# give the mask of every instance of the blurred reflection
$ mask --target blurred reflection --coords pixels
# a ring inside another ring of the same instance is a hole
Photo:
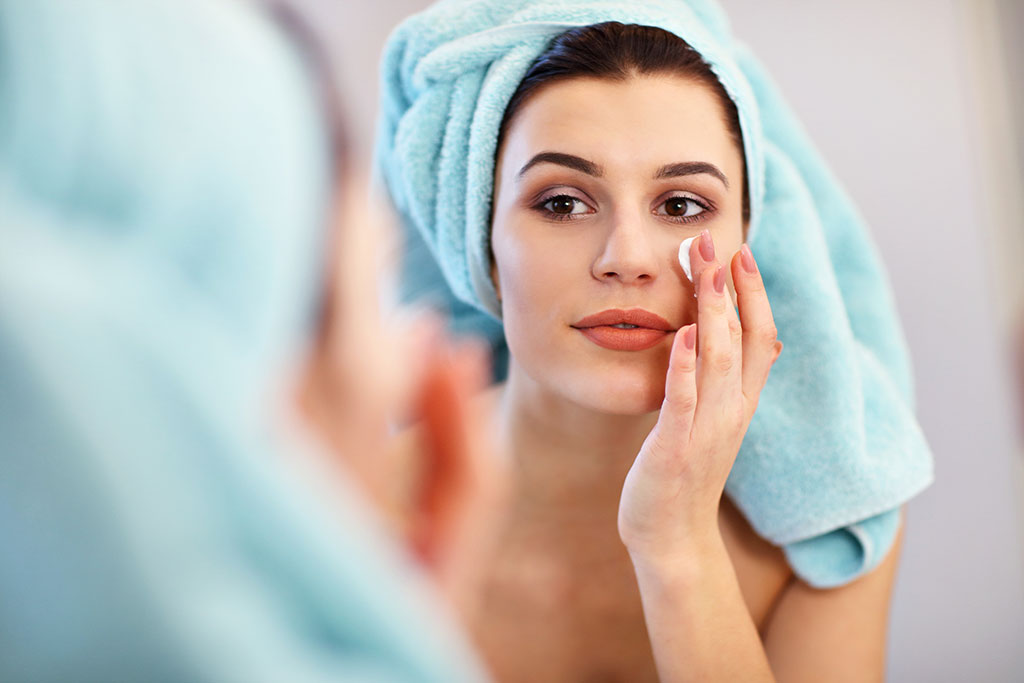
[[[473,610],[473,566],[486,544],[501,473],[481,429],[469,424],[470,398],[488,374],[486,354],[471,342],[453,346],[424,315],[397,328],[377,315],[375,266],[381,259],[362,180],[337,176],[335,131],[310,50],[300,50],[294,25],[286,32],[244,3],[201,0],[148,2],[0,0],[0,344],[0,681],[132,680],[364,680],[455,681],[487,678],[454,618]],[[388,435],[396,419],[420,425],[401,441]]]

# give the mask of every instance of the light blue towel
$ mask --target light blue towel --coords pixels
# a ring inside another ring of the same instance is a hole
[[[287,401],[286,373],[308,341],[318,301],[331,186],[326,126],[298,50],[246,3],[206,0],[0,0],[0,680],[5,681],[432,682],[487,680],[478,662],[429,583],[387,534],[355,486],[331,477],[317,487],[300,464],[315,457],[292,430],[274,428]]]
[[[818,154],[769,77],[744,45],[733,38],[723,12],[709,0],[621,2],[551,0],[511,3],[486,0],[446,0],[406,20],[391,34],[382,59],[381,104],[374,165],[403,217],[409,245],[403,284],[408,298],[426,296],[451,307],[455,330],[486,334],[500,353],[506,353],[495,291],[489,277],[489,215],[498,128],[507,102],[530,66],[556,35],[570,28],[607,21],[657,26],[679,35],[705,57],[736,104],[743,133],[751,203],[748,240],[759,262],[785,351],[775,365],[724,490],[762,537],[783,548],[795,573],[815,588],[843,585],[875,567],[895,541],[900,506],[933,482],[933,457],[915,417],[911,366],[887,276],[863,221]]]

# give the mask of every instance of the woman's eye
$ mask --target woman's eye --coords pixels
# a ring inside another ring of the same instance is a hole
[[[567,195],[559,195],[550,198],[542,204],[543,208],[552,213],[562,216],[587,213],[589,207],[580,200],[574,197]]]
[[[672,197],[663,202],[661,206],[664,207],[663,215],[679,218],[688,218],[697,216],[707,211],[706,207],[693,198],[679,196],[681,197]],[[662,214],[662,211],[657,212]]]

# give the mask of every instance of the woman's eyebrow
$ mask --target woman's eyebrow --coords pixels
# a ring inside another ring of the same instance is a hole
[[[521,178],[529,169],[538,164],[544,162],[551,163],[567,167],[595,177],[603,177],[603,169],[591,161],[575,155],[557,152],[545,151],[535,155],[523,166],[517,174],[517,178]]]
[[[727,178],[722,171],[712,164],[705,162],[679,162],[662,166],[657,172],[653,178],[660,179],[699,174],[709,174],[719,179],[728,190],[729,183]]]
[[[537,164],[547,162],[570,168],[595,177],[603,177],[603,168],[584,158],[566,153],[546,151],[535,155],[523,166],[517,174],[517,178],[521,178],[528,170]],[[708,174],[720,180],[728,190],[729,186],[728,179],[720,169],[711,163],[694,161],[690,162],[678,162],[662,166],[654,175],[654,179],[661,179],[699,174]]]

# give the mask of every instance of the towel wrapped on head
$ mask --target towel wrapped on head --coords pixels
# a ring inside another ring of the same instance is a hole
[[[900,506],[933,482],[933,457],[915,417],[910,360],[886,274],[864,223],[756,58],[732,35],[725,14],[710,0],[653,0],[625,3],[579,0],[550,0],[509,3],[487,0],[445,0],[404,21],[389,38],[382,61],[380,108],[374,166],[402,217],[408,244],[402,284],[408,298],[430,297],[449,307],[455,330],[483,334],[505,354],[500,309],[490,274],[490,213],[499,129],[507,104],[531,65],[558,35],[572,28],[612,21],[658,27],[679,36],[701,54],[738,108],[751,209],[747,240],[757,257],[785,352],[775,364],[724,490],[760,536],[783,548],[794,573],[815,588],[842,585],[873,569],[891,548],[900,524]]]

